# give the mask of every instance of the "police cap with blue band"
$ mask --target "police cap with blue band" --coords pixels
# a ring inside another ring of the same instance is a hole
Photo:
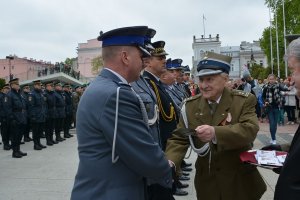
[[[183,68],[181,64],[182,64],[183,60],[181,59],[175,59],[173,60],[172,61],[172,67],[177,70],[182,70],[182,68]]]
[[[112,30],[105,33],[100,32],[100,36],[97,39],[102,42],[102,46],[103,48],[111,46],[135,46],[139,48],[142,52],[144,57],[145,56],[151,56],[150,52],[149,51],[149,46],[150,40],[156,33],[155,29],[151,29],[146,26],[134,26],[130,27],[126,27],[115,29]]]
[[[196,76],[202,77],[203,76],[213,75],[223,73],[227,73],[228,75],[231,67],[230,63],[232,58],[228,56],[211,52],[207,52],[203,59],[198,63],[197,68],[197,72],[198,72]]]
[[[189,65],[185,65],[187,66],[183,66],[183,70],[184,74],[190,74],[190,70]]]
[[[169,70],[173,70],[176,68],[172,66],[172,59],[170,58],[166,60],[166,69]]]

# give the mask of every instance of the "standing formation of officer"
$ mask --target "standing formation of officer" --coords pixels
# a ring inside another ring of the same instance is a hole
[[[13,149],[12,157],[16,158],[20,158],[28,154],[20,151],[20,145],[33,140],[33,150],[41,150],[47,147],[41,142],[45,131],[46,144],[50,146],[73,136],[69,132],[70,126],[73,116],[73,103],[71,90],[69,84],[65,84],[65,91],[62,90],[60,82],[56,83],[56,92],[53,88],[53,82],[45,82],[45,89],[40,80],[33,81],[32,86],[28,85],[23,85],[21,92],[18,79],[12,79],[9,83],[4,85],[1,89],[0,96],[0,111],[1,133],[3,143],[3,149],[8,150]],[[53,134],[56,128],[56,140],[53,139]],[[60,135],[60,131],[64,131],[64,139]],[[30,136],[31,130],[33,139]],[[24,136],[24,142],[21,141]],[[31,86],[33,90],[29,90]]]

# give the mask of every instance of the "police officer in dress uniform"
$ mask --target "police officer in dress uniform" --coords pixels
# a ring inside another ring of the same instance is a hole
[[[199,79],[200,94],[186,100],[182,108],[182,114],[177,128],[172,136],[168,141],[166,152],[167,157],[171,160],[178,166],[185,155],[189,145],[199,155],[195,165],[196,169],[195,184],[197,195],[197,199],[224,200],[248,200],[260,199],[267,188],[261,176],[255,166],[250,165],[246,165],[240,161],[239,157],[240,153],[251,149],[251,144],[255,139],[259,129],[258,122],[255,112],[255,97],[251,94],[235,90],[230,90],[225,87],[230,69],[230,65],[231,57],[219,54],[208,52],[204,59],[200,61],[197,68]]]
[[[129,83],[137,80],[143,67],[143,57],[151,54],[146,50],[145,37],[149,30],[147,26],[139,26],[137,27],[129,27],[117,29],[101,34],[98,38],[102,43],[102,55],[105,67],[100,74],[89,86],[84,93],[80,101],[77,112],[77,133],[79,148],[78,146],[80,162],[71,197],[72,200],[91,199],[101,199],[105,200],[118,199],[124,199],[137,200],[148,199],[145,195],[145,178],[156,180],[166,187],[171,187],[171,169],[169,164],[159,146],[154,140],[149,131],[147,114],[142,101],[138,95],[133,91]]]
[[[10,89],[9,84],[5,84],[1,90],[0,95],[0,107],[1,125],[1,132],[3,145],[3,149],[5,150],[9,150],[11,149],[10,140],[9,124],[7,112],[8,104],[7,105],[8,100],[7,93],[8,93]]]
[[[187,65],[183,67],[183,82],[184,80],[183,85],[185,90],[188,95],[188,97],[191,97],[190,82],[189,84],[190,78],[190,69],[188,65]]]
[[[65,109],[65,97],[63,93],[62,86],[63,85],[59,82],[58,81],[55,85],[55,93],[54,91],[55,99],[55,109],[56,113],[55,120],[55,130],[56,142],[60,142],[65,140],[66,139],[62,138],[60,134],[63,129],[64,120],[66,116]]]
[[[70,90],[70,87],[72,87],[68,84],[64,84],[63,88],[64,92],[65,100],[65,110],[66,116],[64,122],[63,128],[64,134],[64,138],[69,138],[74,136],[69,133],[69,131],[71,126],[73,114],[73,109],[72,94]]]
[[[32,131],[34,146],[34,150],[41,150],[47,146],[43,145],[42,145],[40,140],[41,138],[42,133],[43,135],[44,124],[46,120],[47,109],[46,106],[46,99],[43,94],[42,91],[41,86],[42,84],[40,80],[35,80],[37,81],[33,81],[33,89],[28,98],[29,106],[29,114],[32,127]]]
[[[24,156],[27,156],[27,153],[22,152],[20,149],[20,145],[24,128],[27,122],[26,109],[26,104],[20,93],[19,79],[17,78],[10,80],[10,83],[11,90],[8,92],[7,97],[7,102],[6,99],[4,103],[4,107],[6,110],[7,114],[7,118],[9,122],[9,130],[11,134],[11,145],[13,150],[12,157],[15,158],[20,158]]]
[[[134,90],[141,98],[144,104],[147,113],[148,119],[148,123],[150,128],[150,132],[157,143],[161,146],[161,140],[159,126],[159,113],[157,104],[157,100],[154,92],[141,74],[139,79],[131,84],[131,85]],[[174,197],[172,195],[172,190],[164,187],[158,184],[151,184],[151,180],[148,180],[148,200],[174,200]],[[151,56],[164,57],[169,54],[167,54],[164,49],[165,43],[164,41],[158,41],[151,44],[154,49],[150,50]],[[144,63],[148,63],[150,58],[144,59]]]
[[[51,146],[58,143],[57,141],[53,140],[53,136],[55,123],[56,113],[56,98],[54,93],[53,82],[50,81],[45,83],[45,90],[44,95],[46,99],[47,111],[45,127],[46,139],[47,143],[45,143],[49,146]]]
[[[21,94],[24,99],[26,103],[27,117],[27,123],[24,129],[23,138],[24,136],[24,142],[28,142],[32,141],[32,138],[30,138],[30,127],[31,129],[30,124],[31,126],[30,118],[28,114],[29,106],[29,101],[28,101],[30,93],[30,87],[27,83],[26,85],[23,85],[23,89],[21,90],[23,90],[22,94]]]

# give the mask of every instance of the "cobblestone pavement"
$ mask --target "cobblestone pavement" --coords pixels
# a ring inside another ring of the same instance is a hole
[[[12,151],[4,151],[2,145],[0,145],[0,200],[65,200],[70,199],[70,193],[73,185],[75,173],[76,173],[78,164],[77,145],[76,136],[63,142],[40,151],[34,151],[32,142],[21,145],[21,150],[28,153],[28,156],[24,157],[21,159],[13,159],[11,156]],[[278,177],[276,174],[269,170],[259,168],[268,186],[267,192],[263,196],[262,200],[269,200],[273,199],[274,188]],[[286,125],[278,127],[277,133],[277,140],[279,144],[287,143],[291,141],[297,125]],[[254,148],[260,148],[263,146],[268,144],[270,140],[268,123],[261,123],[259,132],[257,138],[254,143]],[[196,200],[195,190],[193,184],[193,178],[195,173],[195,169],[190,173],[191,180],[187,182],[191,186],[186,190],[189,192],[189,196],[179,197],[174,197],[178,200]],[[192,153],[190,158],[186,161],[193,163],[196,159],[196,154]],[[71,130],[71,133],[75,134],[75,130]],[[41,140],[44,145],[46,140]]]

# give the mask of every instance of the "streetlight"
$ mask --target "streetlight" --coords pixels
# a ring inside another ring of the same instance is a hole
[[[286,45],[287,47],[286,42],[286,32],[285,17],[285,7],[284,3],[285,5],[285,0],[282,1],[283,11],[283,19],[284,33],[284,45],[285,55],[286,53]],[[285,77],[289,76],[288,75],[287,66],[287,61],[285,58]]]
[[[15,59],[14,58],[13,56],[6,56],[6,59],[9,59],[9,80],[12,80],[13,77],[10,75],[12,75],[11,70],[11,60]]]

